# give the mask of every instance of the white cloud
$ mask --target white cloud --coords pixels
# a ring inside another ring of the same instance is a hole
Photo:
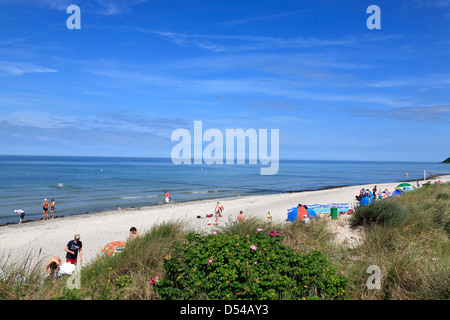
[[[29,63],[18,62],[4,61],[0,61],[0,75],[6,75],[19,76],[23,75],[27,73],[51,73],[58,72],[58,70],[45,67]]]
[[[269,20],[283,17],[293,15],[300,13],[305,12],[304,10],[297,10],[299,11],[288,12],[271,15],[268,16],[250,17],[237,20],[223,22],[220,24],[227,25],[231,25],[229,26],[236,25],[251,22]]]

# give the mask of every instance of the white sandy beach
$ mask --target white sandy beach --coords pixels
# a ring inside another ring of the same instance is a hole
[[[133,225],[141,234],[155,225],[167,221],[179,220],[194,226],[196,230],[209,232],[215,229],[214,218],[197,219],[198,214],[203,217],[213,212],[217,201],[221,202],[224,206],[224,212],[219,224],[224,224],[229,220],[235,221],[239,211],[243,210],[245,217],[258,216],[265,220],[268,210],[272,213],[274,222],[284,222],[287,217],[287,209],[294,207],[299,203],[306,204],[355,203],[355,197],[361,188],[372,190],[375,184],[343,187],[323,190],[267,195],[251,196],[168,204],[138,208],[114,210],[87,214],[74,215],[43,221],[36,221],[28,223],[0,226],[0,255],[9,256],[13,262],[28,257],[46,262],[52,256],[58,256],[65,262],[65,254],[64,249],[69,240],[72,240],[75,233],[80,233],[83,246],[83,265],[93,260],[107,243],[118,240],[125,241],[129,234],[129,230]],[[378,189],[388,189],[392,192],[400,182],[376,184]],[[438,178],[446,183],[450,176],[442,176]],[[349,216],[343,214],[338,220]],[[437,180],[429,180],[433,183]]]

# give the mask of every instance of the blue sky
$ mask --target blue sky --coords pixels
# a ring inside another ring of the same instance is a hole
[[[244,1],[225,1],[89,0],[0,0],[0,154],[167,157],[176,143],[169,139],[176,128],[192,130],[194,120],[202,120],[204,128],[280,129],[280,159],[381,160],[442,161],[450,155],[450,0],[348,1]],[[81,30],[68,30],[66,8],[73,3],[81,8]],[[381,10],[381,29],[369,30],[366,25],[368,5],[377,4]]]

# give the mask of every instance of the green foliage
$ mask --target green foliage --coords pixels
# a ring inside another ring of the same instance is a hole
[[[130,283],[131,285],[132,280],[131,276],[127,275],[124,275],[123,277],[116,279],[115,284],[117,288],[122,288],[128,286]]]
[[[82,300],[82,295],[83,297],[84,292],[77,289],[72,289],[64,288],[62,294],[63,295],[52,297],[51,300]]]
[[[391,226],[395,226],[400,224],[408,215],[408,210],[400,203],[394,200],[381,200],[367,206],[360,206],[356,208],[354,213],[352,216],[352,222],[359,224],[374,222],[380,225]]]
[[[233,236],[220,233],[203,236],[193,233],[188,234],[185,242],[177,242],[174,246],[171,254],[165,258],[164,267],[166,273],[164,278],[157,281],[154,285],[155,292],[163,299],[255,299],[259,300],[272,299],[290,299],[313,298],[337,299],[345,297],[346,278],[336,274],[336,270],[331,267],[322,253],[318,251],[312,251],[306,255],[300,254],[285,244],[278,232],[265,233],[261,231],[245,236]]]
[[[444,193],[440,193],[436,196],[436,200],[450,200],[450,194]]]

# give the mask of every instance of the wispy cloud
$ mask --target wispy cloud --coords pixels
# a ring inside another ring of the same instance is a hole
[[[438,105],[434,106],[410,106],[397,108],[387,109],[372,109],[362,108],[357,110],[353,110],[350,112],[358,116],[362,116],[379,118],[381,117],[394,119],[398,120],[402,120],[422,122],[450,122],[450,105]]]
[[[58,71],[57,69],[53,69],[33,64],[29,63],[18,62],[4,61],[0,61],[0,76],[2,75],[19,76],[23,75],[27,73],[53,73]]]
[[[357,39],[352,37],[340,39],[327,39],[311,37],[304,38],[300,37],[287,39],[278,37],[257,36],[237,35],[200,34],[176,33],[177,32],[150,30],[140,27],[131,27],[132,30],[153,34],[169,40],[180,46],[187,47],[196,47],[217,52],[249,51],[266,49],[305,48],[332,46],[342,46],[354,43]]]
[[[261,21],[275,19],[279,18],[293,15],[306,12],[303,10],[297,10],[299,11],[288,12],[270,15],[267,16],[251,17],[235,20],[222,22],[219,24],[230,26],[238,25],[241,24],[251,22]]]
[[[0,4],[21,4],[29,6],[34,6],[44,8],[48,8],[56,10],[65,11],[69,5],[79,5],[83,12],[108,16],[120,14],[128,11],[130,7],[140,3],[146,2],[149,0],[90,0],[90,2],[78,0],[0,0]]]
[[[414,0],[414,2],[420,6],[437,8],[441,8],[450,7],[450,0]]]

